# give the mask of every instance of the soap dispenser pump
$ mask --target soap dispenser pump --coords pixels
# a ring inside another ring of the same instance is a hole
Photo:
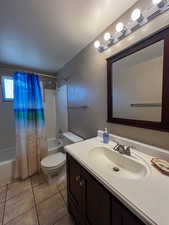
[[[109,134],[107,129],[106,127],[103,133],[103,143],[108,144],[109,142]]]

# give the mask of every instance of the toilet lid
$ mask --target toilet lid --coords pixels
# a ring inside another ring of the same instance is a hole
[[[48,168],[52,167],[56,167],[59,166],[59,165],[64,163],[66,159],[66,155],[64,153],[58,152],[60,153],[53,154],[48,156],[43,159],[42,158],[41,165],[44,167],[50,167]]]

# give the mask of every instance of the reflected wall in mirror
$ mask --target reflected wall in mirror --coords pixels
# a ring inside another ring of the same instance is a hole
[[[169,28],[167,28],[151,36],[146,38],[138,43],[119,53],[107,59],[108,90],[108,122],[112,122],[141,127],[154,129],[169,130],[169,58]]]
[[[123,58],[116,62],[112,65],[113,77],[112,76],[113,106],[113,116],[117,118],[122,118],[138,120],[161,121],[162,91],[163,65],[164,40],[162,40],[137,52]]]

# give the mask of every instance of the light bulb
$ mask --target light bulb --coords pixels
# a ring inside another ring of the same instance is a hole
[[[140,20],[138,19],[141,18],[141,10],[137,8],[132,12],[131,17],[131,19],[134,21]]]
[[[94,46],[95,48],[99,48],[101,44],[100,45],[100,40],[99,42],[98,40],[94,42]]]
[[[116,26],[116,31],[118,32],[122,32],[124,29],[124,24],[121,22],[119,22]]]
[[[111,34],[108,32],[104,34],[104,39],[105,41],[109,41],[111,38]]]
[[[158,6],[160,8],[164,7],[165,3],[168,1],[164,0],[152,0],[153,4]]]
[[[153,4],[156,5],[157,5],[163,1],[161,0],[152,0]]]

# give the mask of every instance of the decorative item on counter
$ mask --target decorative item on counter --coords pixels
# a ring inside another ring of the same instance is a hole
[[[153,158],[151,161],[153,165],[163,173],[167,175],[169,175],[169,162],[165,160],[158,158]]]
[[[103,143],[108,144],[109,142],[109,134],[107,129],[106,127],[103,133]]]

